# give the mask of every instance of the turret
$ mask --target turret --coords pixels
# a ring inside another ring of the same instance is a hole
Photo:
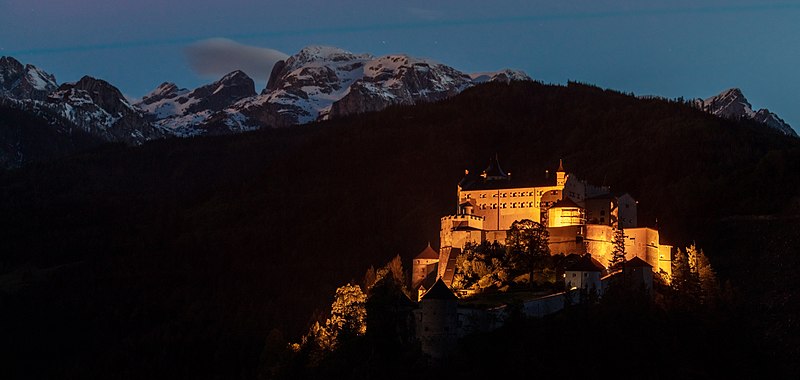
[[[412,262],[412,289],[417,290],[423,285],[429,288],[437,276],[439,259],[439,253],[434,250],[428,242],[427,247],[414,258]],[[431,276],[430,283],[424,284],[426,279]]]
[[[563,167],[563,162],[560,158],[559,162],[559,166],[556,173],[557,174],[557,178],[556,185],[562,187],[566,184],[567,175]]]

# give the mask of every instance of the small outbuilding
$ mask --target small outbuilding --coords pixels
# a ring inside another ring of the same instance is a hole
[[[574,263],[565,268],[565,275],[564,279],[567,290],[579,289],[589,291],[593,290],[600,294],[602,293],[601,276],[605,269],[598,261],[594,259],[588,253]]]
[[[653,287],[653,273],[652,266],[638,257],[634,257],[633,259],[629,260],[623,264],[623,277],[626,285],[635,288],[643,287],[645,290],[650,291]]]

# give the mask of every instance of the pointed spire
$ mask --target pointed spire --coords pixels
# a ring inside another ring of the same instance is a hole
[[[488,167],[483,171],[481,176],[485,179],[491,180],[504,179],[508,179],[509,175],[500,167],[498,153],[492,158],[490,158]]]
[[[563,160],[561,159],[559,159],[559,166],[557,170],[557,172],[564,172],[563,164]]]

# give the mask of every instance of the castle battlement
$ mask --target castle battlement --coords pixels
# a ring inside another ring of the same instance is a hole
[[[450,215],[442,217],[441,220],[442,222],[449,221],[473,220],[476,221],[484,221],[485,217],[477,215],[465,214],[461,214],[463,215]]]

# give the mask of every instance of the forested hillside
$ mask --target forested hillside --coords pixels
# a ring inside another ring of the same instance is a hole
[[[640,224],[659,226],[663,242],[683,246],[696,242],[710,258],[723,281],[729,281],[743,307],[743,332],[778,359],[798,356],[797,233],[800,227],[800,140],[779,134],[759,124],[720,119],[678,102],[644,99],[576,83],[562,86],[519,82],[482,84],[444,102],[403,107],[304,126],[226,136],[153,141],[138,147],[106,145],[57,162],[43,162],[0,173],[0,333],[4,337],[3,354],[15,376],[128,378],[255,378],[267,336],[275,329],[294,340],[307,328],[314,311],[326,308],[335,287],[362,276],[366,268],[400,254],[407,262],[429,242],[438,245],[439,218],[454,211],[456,185],[466,169],[480,170],[494,153],[515,179],[542,176],[563,158],[567,170],[587,181],[631,193],[639,202]]]

